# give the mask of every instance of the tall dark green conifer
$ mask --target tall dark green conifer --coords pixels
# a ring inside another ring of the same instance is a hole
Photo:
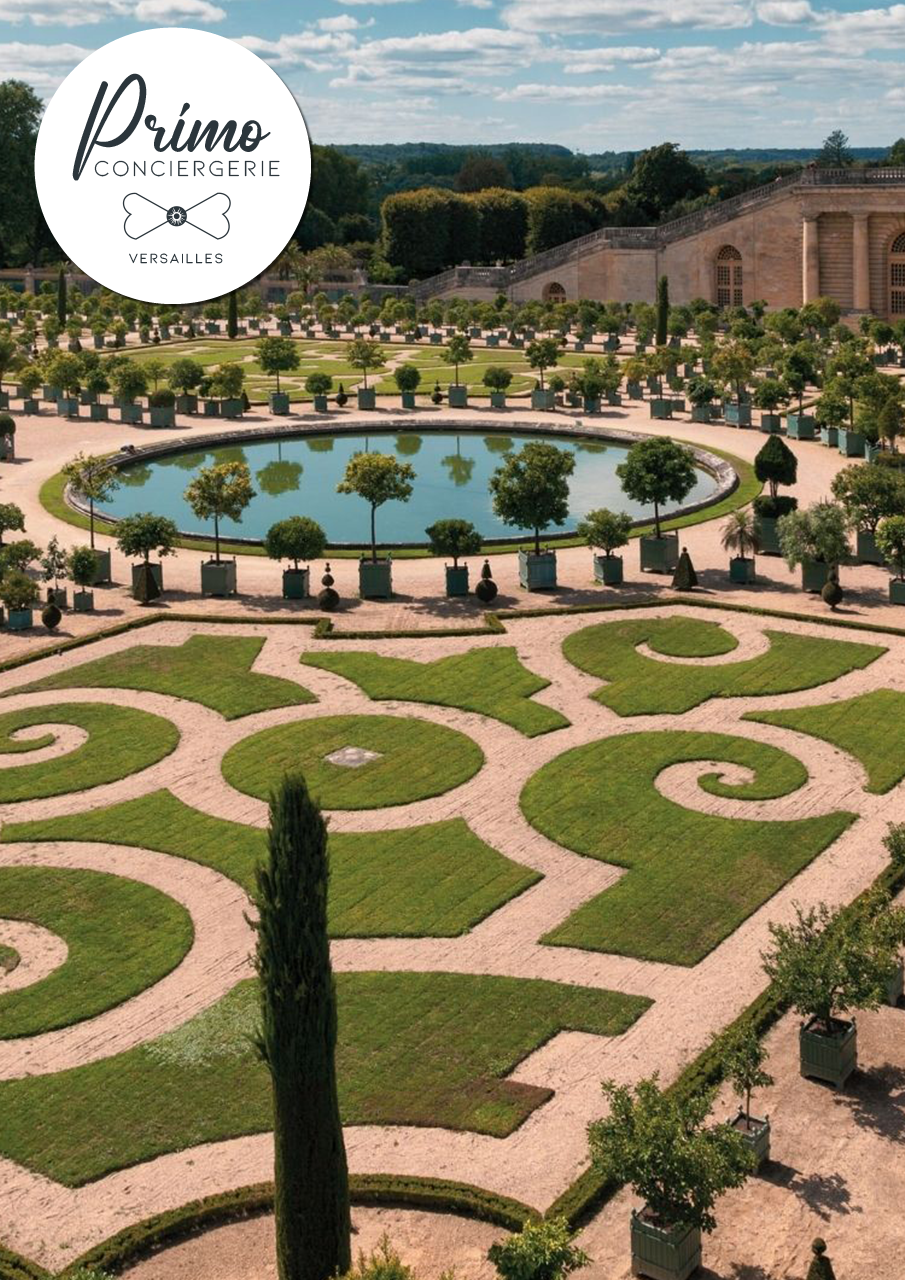
[[[656,343],[658,347],[666,345],[668,336],[669,299],[669,290],[668,277],[664,275],[658,279],[657,290]]]
[[[276,1250],[279,1280],[326,1280],[351,1268],[348,1174],[338,1102],[335,1068],[337,1024],[336,999],[327,932],[328,859],[326,826],[301,777],[286,777],[270,802],[267,863],[258,870],[258,912],[256,965],[261,984],[262,1026],[257,1047],[271,1074],[274,1110]]]
[[[60,328],[65,328],[67,320],[67,289],[65,271],[61,266],[58,276],[57,317]]]
[[[238,331],[238,322],[237,299],[235,289],[229,293],[228,304],[227,333],[229,338],[236,338]]]

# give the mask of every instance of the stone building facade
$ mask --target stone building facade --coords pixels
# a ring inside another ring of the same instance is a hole
[[[674,304],[701,297],[722,305],[747,305],[760,298],[771,308],[796,307],[819,296],[832,296],[849,315],[868,312],[894,320],[905,317],[905,168],[808,169],[659,227],[604,229],[507,267],[458,267],[420,283],[416,291],[421,298],[457,295],[490,300],[502,291],[514,301],[587,298],[603,301],[654,301],[658,276],[667,275]]]

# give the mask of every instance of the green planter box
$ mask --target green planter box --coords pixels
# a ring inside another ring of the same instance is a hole
[[[109,417],[108,405],[97,403],[90,404],[90,421],[107,421]]]
[[[164,588],[162,566],[161,562],[151,562],[149,566],[151,571],[151,575],[157,586],[159,591],[162,592]],[[137,584],[143,565],[134,563],[131,567],[132,595],[135,599]]]
[[[780,415],[769,413],[761,413],[760,420],[760,430],[767,434],[780,434],[782,429],[782,419]]]
[[[770,1159],[770,1144],[771,1130],[769,1118],[759,1119],[751,1115],[750,1122],[746,1118],[744,1110],[740,1107],[736,1115],[730,1118],[728,1123],[739,1133],[745,1145],[753,1155],[755,1163],[753,1172],[758,1172],[763,1164]]]
[[[42,399],[46,402],[56,402],[61,398],[62,392],[60,388],[46,384],[42,386]]]
[[[92,586],[112,581],[111,556],[111,551],[94,548],[94,553],[96,565]]]
[[[678,535],[667,535],[659,538],[652,536],[643,536],[639,539],[640,549],[640,570],[658,573],[673,573],[677,565],[679,556]]]
[[[359,410],[374,410],[376,407],[376,393],[374,388],[368,387],[360,387],[357,391],[357,402]]]
[[[729,570],[730,582],[745,585],[753,584],[756,579],[755,567],[756,563],[754,559],[735,557],[730,559]]]
[[[816,438],[817,431],[815,419],[811,415],[789,413],[786,417],[787,434],[789,438],[801,440],[812,440]]]
[[[304,599],[310,595],[310,570],[306,568],[292,569],[283,570],[282,577],[282,594],[284,599]]]
[[[781,555],[781,548],[778,536],[778,517],[768,517],[754,513],[754,527],[760,542],[760,553],[770,555]]]
[[[495,334],[489,334],[486,339],[486,346],[492,348],[498,348],[500,340],[499,335]]]
[[[197,412],[198,404],[198,397],[193,394],[176,395],[175,406],[176,411],[181,414],[193,414]]]
[[[327,395],[319,394],[313,396],[313,407],[316,412],[324,413],[328,412],[328,400]]]
[[[632,1275],[648,1277],[652,1280],[687,1280],[700,1265],[702,1256],[701,1233],[698,1228],[678,1226],[671,1228],[659,1227],[638,1213],[633,1211],[631,1225]]]
[[[838,1030],[831,1034],[821,1033],[813,1029],[815,1020],[811,1019],[807,1024],[802,1024],[799,1035],[800,1059],[800,1074],[804,1077],[825,1080],[840,1089],[857,1066],[857,1031],[855,1019],[850,1022],[837,1020]]]
[[[466,408],[468,403],[468,393],[467,386],[451,384],[448,388],[448,402],[450,408]]]
[[[601,408],[601,403],[599,398],[595,397],[583,397],[582,406],[585,412],[590,413],[599,413]]]
[[[97,401],[97,393],[86,390],[81,390],[79,397],[79,401],[82,406],[89,406],[95,404]],[[0,407],[7,407],[2,404],[2,396],[0,396]]]
[[[833,448],[838,448],[839,430],[836,426],[825,426],[820,429],[820,438],[822,443],[827,446]]]
[[[609,335],[603,344],[603,349],[608,352],[614,352],[618,351],[620,344],[619,337],[616,335]]]
[[[230,419],[240,418],[244,412],[244,401],[239,398],[229,398],[221,400],[221,410],[224,417]]]
[[[403,408],[412,410],[415,409],[416,405],[415,393],[411,391],[403,391],[401,394],[401,404]]]
[[[876,544],[874,535],[867,531],[858,530],[856,534],[856,553],[858,560],[862,563],[876,565],[883,565],[885,561]]]
[[[467,565],[449,566],[448,564],[445,568],[445,588],[447,597],[456,597],[467,596],[469,592],[469,571]]]
[[[79,403],[77,399],[73,397],[60,397],[57,401],[57,412],[61,417],[79,417]]]
[[[6,625],[9,630],[16,631],[30,629],[33,625],[33,611],[30,609],[9,610],[7,616],[7,621]]]
[[[38,400],[33,398],[23,398],[23,414],[28,415],[32,415],[39,414],[40,410],[40,406]]]
[[[725,405],[724,412],[724,418],[726,423],[730,425],[734,425],[741,428],[751,426],[751,409],[750,404],[744,403],[731,403]]]
[[[712,410],[710,403],[693,405],[691,411],[691,421],[698,423],[710,423]]]
[[[288,393],[282,392],[272,392],[269,396],[269,409],[272,414],[284,415],[290,413],[290,398]]]
[[[673,415],[673,400],[659,397],[654,397],[649,401],[650,415],[651,419],[671,419]]]
[[[121,403],[119,409],[121,422],[133,424],[141,424],[143,420],[143,411],[140,405],[132,403]]]
[[[876,462],[882,453],[882,446],[879,442],[875,443],[867,441],[865,445],[865,454],[866,460],[870,463]]]
[[[58,608],[62,610],[68,609],[68,590],[65,588],[48,588],[46,593],[47,599],[47,603],[53,604]]]
[[[93,346],[95,350],[103,349],[105,345],[105,339],[104,335],[98,335],[96,333],[93,337]]]
[[[686,408],[686,403],[683,397],[674,397],[671,402],[673,407],[673,412],[685,412]]]
[[[74,592],[73,599],[73,609],[77,613],[94,611],[94,593],[91,591],[84,591],[80,590]]]
[[[175,426],[175,406],[162,406],[156,407],[152,406],[150,409],[150,423],[151,427],[164,428]]]
[[[219,334],[219,324],[214,321],[208,321],[205,325],[205,331],[208,335]]]
[[[219,400],[209,399],[203,400],[202,416],[207,417],[217,417],[221,416],[221,404]]]
[[[359,592],[362,598],[390,599],[392,595],[392,560],[388,559],[374,561],[362,559],[359,563]]]
[[[638,400],[643,398],[643,389],[640,383],[633,380],[629,380],[626,385],[627,393],[630,399]]]
[[[429,341],[431,345],[439,345],[443,339],[441,334],[432,332],[429,336]]]
[[[607,391],[607,404],[612,407],[621,407],[622,401],[621,393],[617,391]]]
[[[292,332],[291,323],[288,321],[281,321],[279,324],[279,334],[282,336],[290,336]]]
[[[801,572],[802,590],[811,593],[819,593],[828,580],[829,574],[829,566],[823,562],[813,561],[805,561],[801,566]]]
[[[863,457],[865,453],[865,438],[861,433],[847,428],[838,428],[838,450],[844,457]]]
[[[213,560],[201,563],[201,590],[203,595],[223,597],[236,594],[237,589],[236,580],[236,564],[235,560],[217,562]]]
[[[499,409],[506,409],[506,393],[499,391],[490,391],[490,404],[492,408]]]
[[[539,554],[521,549],[518,554],[519,580],[521,587],[529,591],[549,589],[557,586],[556,561],[556,551],[546,551]]]
[[[554,392],[546,388],[543,389],[537,388],[531,392],[531,406],[533,410],[541,410],[545,411],[552,410],[555,406],[555,397]]]
[[[897,604],[905,604],[905,580],[899,579],[891,579],[889,585],[889,597],[890,603]]]
[[[615,555],[601,555],[595,554],[593,560],[594,580],[608,586],[617,586],[622,585],[624,580],[623,567],[623,557]]]

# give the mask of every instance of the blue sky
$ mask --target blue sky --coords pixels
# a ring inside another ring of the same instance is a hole
[[[174,25],[205,27],[245,44],[270,62],[297,95],[314,142],[495,141],[550,141],[581,151],[640,148],[668,138],[690,147],[817,145],[833,128],[841,127],[856,145],[884,145],[905,132],[905,3],[878,8],[856,3],[811,4],[811,0],[301,0],[0,0],[0,78],[25,78],[46,98],[75,63],[100,44],[143,27]]]

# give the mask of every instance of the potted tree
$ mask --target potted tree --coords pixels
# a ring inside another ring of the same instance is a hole
[[[67,568],[69,576],[77,588],[73,594],[73,607],[75,612],[91,612],[94,607],[94,594],[89,588],[95,583],[96,563],[95,554],[91,547],[79,546],[72,548],[67,559]]]
[[[383,349],[379,343],[368,339],[356,338],[348,346],[347,357],[348,363],[354,368],[360,369],[362,373],[362,383],[357,392],[359,410],[374,410],[376,406],[376,393],[374,388],[368,386],[368,371],[384,364],[385,355]]]
[[[780,434],[782,427],[782,417],[776,411],[788,401],[788,395],[786,390],[778,379],[766,377],[756,384],[752,397],[753,402],[761,411],[760,430],[768,434]]]
[[[691,421],[698,423],[710,423],[713,415],[712,405],[716,395],[716,388],[714,382],[703,374],[688,379],[686,386],[686,393],[692,406],[691,413]]]
[[[795,344],[788,352],[782,363],[782,378],[791,395],[798,398],[798,413],[787,412],[786,419],[787,434],[791,438],[802,440],[814,440],[816,433],[816,421],[814,417],[804,413],[804,396],[807,386],[817,377],[813,349],[809,343],[800,342]]]
[[[204,368],[198,361],[185,357],[176,360],[170,367],[167,378],[170,388],[175,394],[175,409],[179,414],[193,414],[197,412],[198,402],[197,389],[205,375]]]
[[[292,372],[297,369],[300,361],[300,352],[299,345],[289,337],[271,335],[260,338],[256,344],[255,349],[258,363],[265,374],[276,377],[276,391],[269,394],[269,406],[271,414],[288,414],[290,410],[290,396],[280,390],[280,373]]]
[[[226,518],[239,523],[244,511],[255,495],[247,464],[238,461],[217,464],[201,469],[185,490],[184,496],[196,517],[203,520],[214,519],[215,558],[201,564],[201,590],[203,595],[224,596],[237,593],[236,560],[227,561],[220,558],[219,520]]]
[[[441,354],[445,364],[454,366],[454,381],[448,388],[448,401],[450,408],[466,408],[468,403],[467,386],[459,384],[459,368],[461,364],[470,362],[474,357],[468,337],[463,334],[453,333],[446,344]]]
[[[454,564],[445,566],[446,593],[448,597],[469,595],[469,574],[468,565],[458,565],[459,556],[478,555],[482,545],[482,538],[471,522],[461,519],[451,518],[437,521],[426,529],[432,556],[450,556]]]
[[[57,404],[57,413],[64,417],[79,417],[78,392],[80,388],[82,375],[82,366],[77,356],[73,354],[60,354],[48,363],[46,372],[49,382],[58,389]]]
[[[7,615],[6,625],[9,630],[23,630],[31,628],[33,624],[33,607],[39,598],[39,590],[37,584],[21,570],[12,568],[5,571],[0,581],[0,599],[6,607]]]
[[[505,523],[520,529],[534,529],[534,550],[519,549],[519,576],[522,587],[530,591],[555,587],[557,580],[555,551],[548,549],[541,553],[540,532],[552,525],[561,526],[567,520],[569,512],[569,479],[575,467],[575,455],[544,441],[528,441],[518,453],[509,454],[491,476],[489,484],[495,514]]]
[[[313,406],[316,412],[328,412],[328,393],[332,390],[333,380],[331,376],[325,372],[315,371],[308,375],[305,385],[306,389],[313,399]]]
[[[746,387],[756,365],[756,360],[750,344],[744,339],[734,338],[724,343],[717,351],[712,362],[712,371],[722,382],[735,386],[736,396],[735,404],[731,403],[724,406],[724,415],[726,423],[742,427],[751,427],[751,407],[746,398]]]
[[[758,495],[754,502],[755,527],[760,544],[760,550],[765,554],[781,554],[777,525],[780,518],[797,508],[797,500],[789,496],[779,496],[777,487],[794,485],[797,480],[797,457],[779,436],[771,436],[757,453],[754,464],[757,479],[768,486],[768,495]]]
[[[16,504],[8,503],[0,503],[0,547],[2,547],[4,534],[8,532],[25,532],[25,521],[23,512]]]
[[[410,463],[401,463],[394,456],[377,453],[356,452],[348,461],[343,479],[337,486],[337,492],[358,495],[370,506],[370,535],[371,551],[370,560],[362,556],[359,565],[359,590],[363,598],[390,598],[392,594],[392,563],[390,557],[378,561],[376,537],[376,510],[388,501],[407,501],[413,490],[414,470]]]
[[[715,1095],[714,1089],[683,1095],[660,1090],[657,1076],[639,1081],[634,1090],[605,1080],[602,1090],[610,1105],[610,1114],[587,1127],[594,1170],[608,1181],[630,1184],[645,1206],[631,1215],[632,1274],[651,1277],[655,1280],[685,1280],[700,1266],[702,1254],[702,1233],[711,1233],[716,1225],[714,1209],[717,1198],[727,1190],[741,1186],[753,1167],[753,1158],[741,1135],[731,1125],[706,1125]]]
[[[237,362],[229,362],[221,365],[212,379],[211,391],[213,396],[220,399],[220,411],[225,418],[237,418],[242,416],[246,402],[243,395],[245,373],[242,365]]]
[[[153,391],[148,398],[150,417],[150,426],[155,427],[175,427],[175,395],[173,391],[165,388]]]
[[[141,573],[145,572],[144,565],[152,575],[160,593],[164,589],[162,565],[159,561],[152,563],[150,557],[155,551],[160,558],[175,554],[175,546],[178,536],[178,528],[171,519],[149,513],[139,513],[120,519],[116,527],[116,541],[119,550],[127,557],[141,557],[142,563],[131,565],[132,588],[134,596]]]
[[[539,1221],[527,1220],[519,1232],[508,1237],[504,1242],[491,1244],[487,1256],[489,1261],[494,1264],[499,1280],[565,1280],[566,1276],[590,1263],[591,1259],[573,1244],[568,1225],[564,1217],[553,1217]]]
[[[147,391],[147,379],[143,368],[130,358],[123,358],[113,368],[111,382],[120,408],[120,420],[125,423],[142,424],[142,407],[134,402],[137,397],[145,395]]]
[[[831,491],[845,512],[849,527],[856,532],[856,555],[862,563],[883,564],[883,557],[876,543],[876,531],[881,520],[887,517],[905,515],[905,474],[897,469],[875,464],[853,464],[844,468],[832,478]]]
[[[54,586],[48,586],[46,596],[47,602],[55,605],[61,609],[68,608],[68,595],[66,587],[60,588],[59,579],[65,577],[67,570],[67,556],[61,547],[57,538],[53,536],[48,542],[40,561],[43,581]]]
[[[595,581],[611,586],[622,585],[624,580],[623,569],[623,558],[614,554],[617,549],[628,544],[634,522],[626,512],[617,513],[605,508],[591,510],[584,519],[579,522],[576,531],[589,547],[601,550],[603,555],[593,555],[593,568]]]
[[[730,581],[744,585],[753,584],[755,580],[756,555],[760,548],[760,541],[754,517],[748,509],[741,509],[732,512],[723,526],[721,540],[723,549],[731,553],[730,564]]]
[[[780,518],[778,525],[779,540],[783,556],[790,568],[801,567],[803,591],[819,593],[833,573],[838,578],[838,565],[848,553],[845,516],[840,506],[823,500],[804,510],[795,510]]]
[[[840,430],[848,418],[849,408],[847,399],[835,385],[829,384],[818,399],[815,408],[815,420],[820,430],[820,439],[823,444],[831,448],[838,448]]]
[[[803,1020],[799,1032],[800,1075],[827,1081],[841,1088],[857,1065],[857,1029],[855,1020],[838,1016],[853,1010],[876,1009],[883,1003],[899,962],[899,948],[905,934],[905,911],[890,906],[887,896],[875,890],[833,916],[824,902],[810,909],[796,908],[796,920],[792,925],[769,924],[773,944],[763,956],[764,968],[781,995]]]
[[[39,369],[33,364],[27,364],[17,373],[18,387],[22,394],[23,408],[23,414],[28,415],[40,413],[40,405],[38,400],[34,397],[34,393],[42,381],[42,375]]]
[[[415,394],[421,381],[421,373],[417,366],[408,361],[398,366],[394,371],[394,380],[401,395],[401,403],[403,408],[412,409],[416,408]]]
[[[905,514],[884,518],[877,527],[876,542],[878,550],[892,569],[894,574],[889,583],[889,598],[891,603],[905,604]]]
[[[79,454],[61,469],[70,488],[89,503],[89,534],[90,546],[96,560],[96,569],[92,585],[112,581],[111,551],[95,547],[95,504],[107,501],[121,483],[117,471],[105,457]]]
[[[555,406],[555,394],[553,389],[545,386],[544,375],[548,368],[555,367],[558,362],[561,347],[557,339],[549,337],[531,341],[525,351],[528,365],[539,373],[540,386],[532,391],[531,404],[534,410],[552,410]]]
[[[265,551],[268,557],[276,561],[291,560],[294,565],[282,572],[282,594],[284,599],[301,599],[310,596],[310,567],[301,567],[299,562],[303,560],[310,561],[322,557],[326,546],[326,536],[321,526],[310,517],[295,516],[272,524],[265,535]]]
[[[108,421],[108,406],[100,401],[99,397],[110,390],[110,385],[106,370],[99,362],[86,370],[84,377],[84,395],[88,397],[89,414],[91,421]]]
[[[490,365],[485,369],[482,379],[483,384],[490,390],[490,404],[493,409],[504,409],[506,405],[506,393],[512,381],[512,371],[506,366]]]
[[[770,1157],[770,1139],[771,1133],[769,1117],[759,1118],[751,1115],[751,1101],[754,1090],[768,1087],[774,1083],[773,1079],[764,1069],[768,1052],[750,1022],[745,1021],[734,1026],[717,1038],[715,1042],[720,1052],[723,1071],[740,1103],[737,1114],[727,1122],[738,1132],[753,1156],[755,1173]]]
[[[695,485],[697,478],[692,454],[689,449],[666,437],[652,437],[636,443],[629,449],[624,462],[617,466],[616,471],[624,491],[633,501],[654,506],[654,535],[642,535],[640,539],[641,569],[659,573],[673,572],[678,562],[678,538],[676,534],[663,536],[660,523],[660,506],[667,502],[681,503]]]

